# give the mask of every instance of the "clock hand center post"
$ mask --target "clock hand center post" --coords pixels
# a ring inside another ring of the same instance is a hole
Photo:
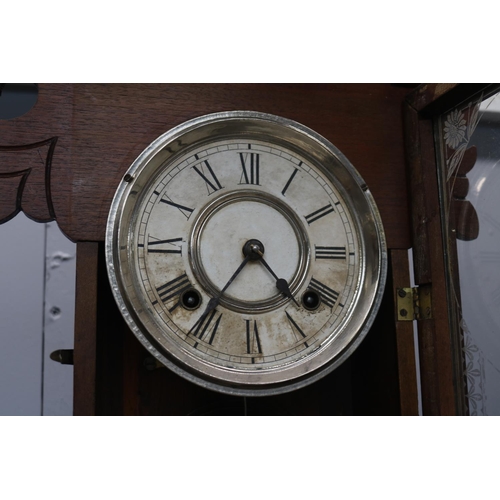
[[[287,297],[294,301],[298,308],[300,307],[290,290],[287,280],[278,277],[265,260],[263,256],[265,249],[263,244],[259,240],[251,239],[245,243],[243,249],[244,259],[225,285],[218,294],[210,299],[205,310],[189,331],[188,334],[200,328],[205,319],[219,304],[221,297],[234,280],[250,260],[259,261],[264,265],[276,280],[276,288]]]

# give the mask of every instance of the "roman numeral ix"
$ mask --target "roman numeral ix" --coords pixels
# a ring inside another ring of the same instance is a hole
[[[148,236],[148,253],[163,253],[182,254],[182,248],[173,244],[176,242],[182,242],[182,237],[178,238],[169,239],[161,240],[151,240],[151,236]],[[164,245],[165,244],[173,246],[174,248],[168,247],[170,248],[156,248],[156,246]]]

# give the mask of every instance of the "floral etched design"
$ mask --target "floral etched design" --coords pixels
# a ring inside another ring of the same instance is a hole
[[[444,207],[444,225],[449,237],[450,244],[458,240],[469,241],[477,238],[480,230],[478,215],[470,200],[464,199],[468,193],[468,185],[467,174],[475,166],[478,155],[473,136],[483,114],[489,105],[483,98],[482,93],[474,99],[447,113],[440,122],[441,142],[441,149],[446,166],[445,188],[448,202]],[[470,415],[488,415],[486,364],[489,354],[482,351],[468,327],[459,301],[457,298],[459,285],[453,278],[451,282],[450,299],[456,301],[460,324],[459,340],[462,350],[463,387],[467,401],[467,408]],[[460,266],[458,260],[455,265]]]
[[[469,411],[471,416],[486,415],[486,411],[485,404],[486,400],[485,391],[485,378],[484,359],[483,354],[476,344],[473,343],[471,334],[463,317],[460,323],[463,334],[463,350],[465,357],[465,374],[467,381],[466,394],[469,404]]]
[[[443,125],[444,139],[446,145],[448,149],[446,152],[447,176],[447,181],[450,181],[456,174],[469,144],[470,139],[476,128],[480,118],[479,111],[479,107],[483,99],[483,93],[477,100],[469,103],[467,107],[461,110],[455,109],[449,113]]]
[[[447,145],[452,148],[455,149],[465,137],[466,127],[466,121],[464,115],[461,111],[457,110],[453,110],[448,116],[444,124],[444,138]]]

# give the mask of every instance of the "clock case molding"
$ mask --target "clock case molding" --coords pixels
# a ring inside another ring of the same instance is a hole
[[[74,415],[116,414],[214,414],[327,415],[343,414],[418,415],[417,378],[412,321],[398,321],[397,290],[409,286],[408,248],[414,247],[415,283],[432,287],[432,319],[419,320],[420,379],[423,414],[463,414],[465,406],[458,379],[461,375],[446,294],[447,273],[443,253],[433,126],[435,116],[480,90],[477,85],[438,84],[422,85],[413,90],[407,85],[373,84],[184,84],[98,84],[40,84],[37,104],[27,115],[0,123],[0,222],[6,222],[22,209],[30,218],[42,222],[55,219],[63,232],[77,244],[77,274],[74,360]],[[113,300],[107,277],[103,245],[107,216],[115,190],[130,165],[145,147],[164,132],[189,119],[209,113],[235,110],[252,110],[286,117],[310,127],[335,145],[358,170],[374,196],[383,220],[389,252],[389,276],[382,305],[371,331],[353,355],[334,372],[308,387],[278,396],[245,398],[222,395],[199,387],[160,367],[128,330]]]

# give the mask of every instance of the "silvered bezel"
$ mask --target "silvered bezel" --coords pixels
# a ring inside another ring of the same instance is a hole
[[[372,196],[358,172],[335,146],[312,130],[293,121],[272,115],[246,111],[235,111],[206,115],[186,122],[165,133],[150,144],[131,165],[119,186],[112,202],[106,230],[106,257],[108,273],[113,293],[121,312],[132,331],[151,354],[176,373],[204,387],[233,395],[254,396],[284,393],[308,385],[329,373],[342,363],[357,347],[369,331],[381,302],[387,271],[387,251],[381,218]],[[270,369],[263,369],[253,372],[222,367],[196,357],[161,333],[161,329],[149,311],[148,302],[140,295],[133,267],[135,246],[130,244],[132,236],[131,230],[141,198],[147,187],[164,168],[191,149],[212,141],[241,138],[266,141],[291,150],[308,160],[311,166],[319,171],[340,193],[353,219],[361,257],[356,293],[343,322],[316,351],[294,362]]]

